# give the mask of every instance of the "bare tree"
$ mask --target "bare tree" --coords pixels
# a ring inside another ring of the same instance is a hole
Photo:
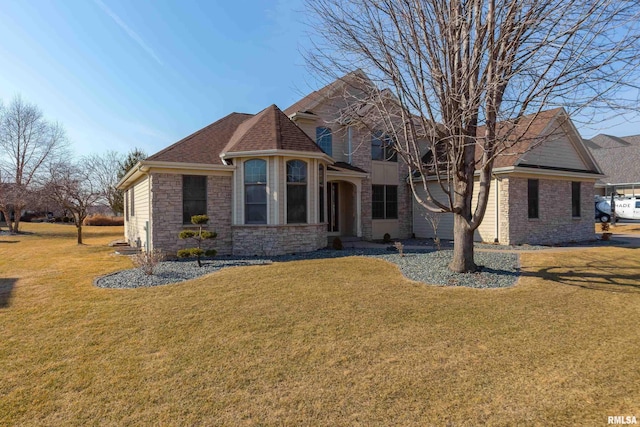
[[[66,137],[64,129],[60,124],[47,121],[38,107],[23,100],[20,96],[16,96],[0,115],[0,166],[11,189],[5,200],[12,208],[14,212],[14,223],[7,219],[11,233],[18,233],[20,216],[29,203],[29,193],[39,173],[45,169],[48,162],[56,161],[65,154],[66,146]]]
[[[123,155],[114,151],[108,151],[102,154],[95,154],[88,156],[84,159],[90,169],[93,170],[95,181],[104,200],[104,203],[108,205],[114,214],[121,214],[123,210],[121,191],[116,189],[116,185],[120,178],[120,168],[125,159]]]
[[[357,84],[360,89],[369,85],[375,89],[362,92],[348,109],[350,124],[365,116],[393,137],[393,147],[414,173],[423,177],[422,182],[409,181],[419,204],[434,212],[452,212],[454,216],[454,253],[449,268],[458,272],[474,271],[473,235],[483,219],[487,205],[494,161],[498,156],[534,146],[521,143],[536,115],[552,107],[562,106],[571,114],[581,113],[595,115],[598,111],[637,107],[637,100],[626,91],[637,94],[640,6],[639,2],[606,0],[310,0],[312,25],[317,35],[307,57],[309,65],[319,73],[334,78],[358,69],[363,70],[371,81]],[[447,198],[439,200],[432,196],[426,177],[435,177]],[[472,200],[474,185],[479,185],[478,201],[474,210]],[[428,150],[435,164],[428,165],[421,160]],[[426,197],[418,197],[420,187],[424,189]]]
[[[44,192],[51,201],[69,212],[73,215],[75,224],[77,231],[77,244],[83,244],[82,235],[83,222],[88,215],[89,208],[96,205],[101,200],[102,196],[101,188],[88,162],[83,160],[75,163],[67,162],[62,162],[52,165],[49,170],[49,176],[47,181],[44,185]]]

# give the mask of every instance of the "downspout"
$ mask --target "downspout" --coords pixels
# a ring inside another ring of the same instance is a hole
[[[145,224],[144,228],[146,236],[145,247],[146,252],[150,252],[150,240],[151,233],[150,226],[152,218],[151,200],[152,184],[150,180],[150,176],[147,168],[147,172],[142,170],[142,164],[138,164],[138,171],[142,173],[147,178],[148,186],[148,192],[147,198],[148,196],[148,219]]]

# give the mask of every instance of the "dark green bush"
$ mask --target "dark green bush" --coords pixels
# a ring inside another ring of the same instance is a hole
[[[383,236],[383,242],[386,243],[390,243],[391,241],[391,237],[389,233],[385,233]]]
[[[203,226],[208,222],[209,218],[205,215],[195,215],[191,217],[191,222],[199,228],[196,230],[191,229],[183,230],[179,233],[179,239],[192,239],[196,241],[198,247],[182,249],[177,252],[177,256],[181,258],[196,258],[198,266],[202,267],[201,258],[204,256],[214,257],[218,252],[214,249],[210,249],[206,250],[202,249],[202,242],[205,240],[214,239],[217,237],[217,233],[206,230],[203,230]]]

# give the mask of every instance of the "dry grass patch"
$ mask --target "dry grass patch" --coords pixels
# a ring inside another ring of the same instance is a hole
[[[613,248],[523,255],[525,275],[516,287],[505,290],[480,290],[423,286],[404,279],[395,267],[381,260],[358,258],[306,261],[227,269],[200,279],[169,286],[131,290],[97,289],[90,284],[94,276],[132,265],[128,259],[112,256],[104,244],[120,236],[121,228],[87,228],[87,246],[75,246],[72,229],[62,225],[28,225],[37,235],[0,238],[19,242],[0,246],[2,277],[12,282],[11,296],[0,310],[0,359],[3,363],[0,385],[0,425],[82,424],[127,425],[151,424],[206,425],[604,425],[608,414],[640,415],[640,375],[638,365],[640,298],[640,260],[638,250]]]
[[[619,223],[614,226],[611,226],[610,231],[617,234],[636,234],[640,233],[640,223],[627,223],[623,224]]]

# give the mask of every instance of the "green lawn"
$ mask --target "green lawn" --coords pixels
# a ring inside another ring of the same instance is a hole
[[[30,235],[0,236],[0,425],[512,425],[606,425],[608,415],[640,415],[640,249],[593,249],[561,253],[523,254],[524,274],[515,288],[501,290],[480,290],[427,286],[404,279],[395,266],[380,260],[356,258],[305,261],[229,269],[189,282],[148,289],[112,290],[95,288],[91,281],[98,275],[132,266],[129,259],[112,255],[105,243],[121,237],[122,227],[86,227],[86,246],[76,246],[73,227],[55,224],[23,224]]]

